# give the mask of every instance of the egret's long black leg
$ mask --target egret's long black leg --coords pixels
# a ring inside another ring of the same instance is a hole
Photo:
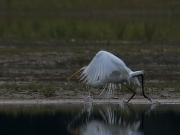
[[[125,102],[127,103],[135,96],[136,92],[130,88],[123,84],[122,85],[124,86],[129,90],[132,92],[133,92],[133,95]]]
[[[152,102],[154,102],[151,98],[146,95],[145,96],[144,89],[144,75],[142,74],[138,75],[133,77],[141,76],[142,78],[142,95],[147,99]]]

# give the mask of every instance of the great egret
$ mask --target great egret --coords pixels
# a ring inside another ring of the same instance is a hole
[[[144,94],[144,71],[132,71],[127,67],[123,61],[114,55],[106,51],[99,51],[95,56],[88,66],[86,66],[82,68],[78,71],[69,77],[69,79],[75,76],[81,72],[80,79],[81,80],[88,85],[94,86],[95,87],[103,85],[108,83],[117,84],[121,84],[128,88],[128,90],[132,91],[133,93],[133,95],[125,102],[127,103],[135,96],[136,92],[125,85],[122,83],[126,82],[130,83],[131,82],[140,86],[140,83],[138,79],[137,80],[137,76],[141,76],[142,78],[142,93],[144,97],[148,100],[152,102],[154,102],[151,98]]]

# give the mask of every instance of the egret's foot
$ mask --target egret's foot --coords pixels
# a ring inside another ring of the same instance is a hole
[[[161,103],[157,101],[152,99],[152,103],[155,104],[161,104]]]
[[[154,104],[159,104],[159,102],[146,96],[145,97],[145,98]]]
[[[124,99],[122,99],[122,102],[127,104],[129,101]]]

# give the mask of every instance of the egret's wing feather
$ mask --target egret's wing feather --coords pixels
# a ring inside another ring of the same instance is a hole
[[[104,79],[114,72],[114,71],[121,72],[121,66],[125,66],[124,62],[123,62],[115,56],[105,51],[101,51],[96,54],[96,55],[87,67],[85,68],[80,77],[81,77],[81,80],[85,80],[83,81],[87,83],[87,84],[91,82],[100,81]]]

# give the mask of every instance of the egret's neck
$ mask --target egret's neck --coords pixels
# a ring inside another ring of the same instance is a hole
[[[130,78],[135,77],[139,75],[145,74],[144,73],[144,71],[142,70],[140,71],[134,71],[133,73],[133,71],[129,73],[130,77]]]

